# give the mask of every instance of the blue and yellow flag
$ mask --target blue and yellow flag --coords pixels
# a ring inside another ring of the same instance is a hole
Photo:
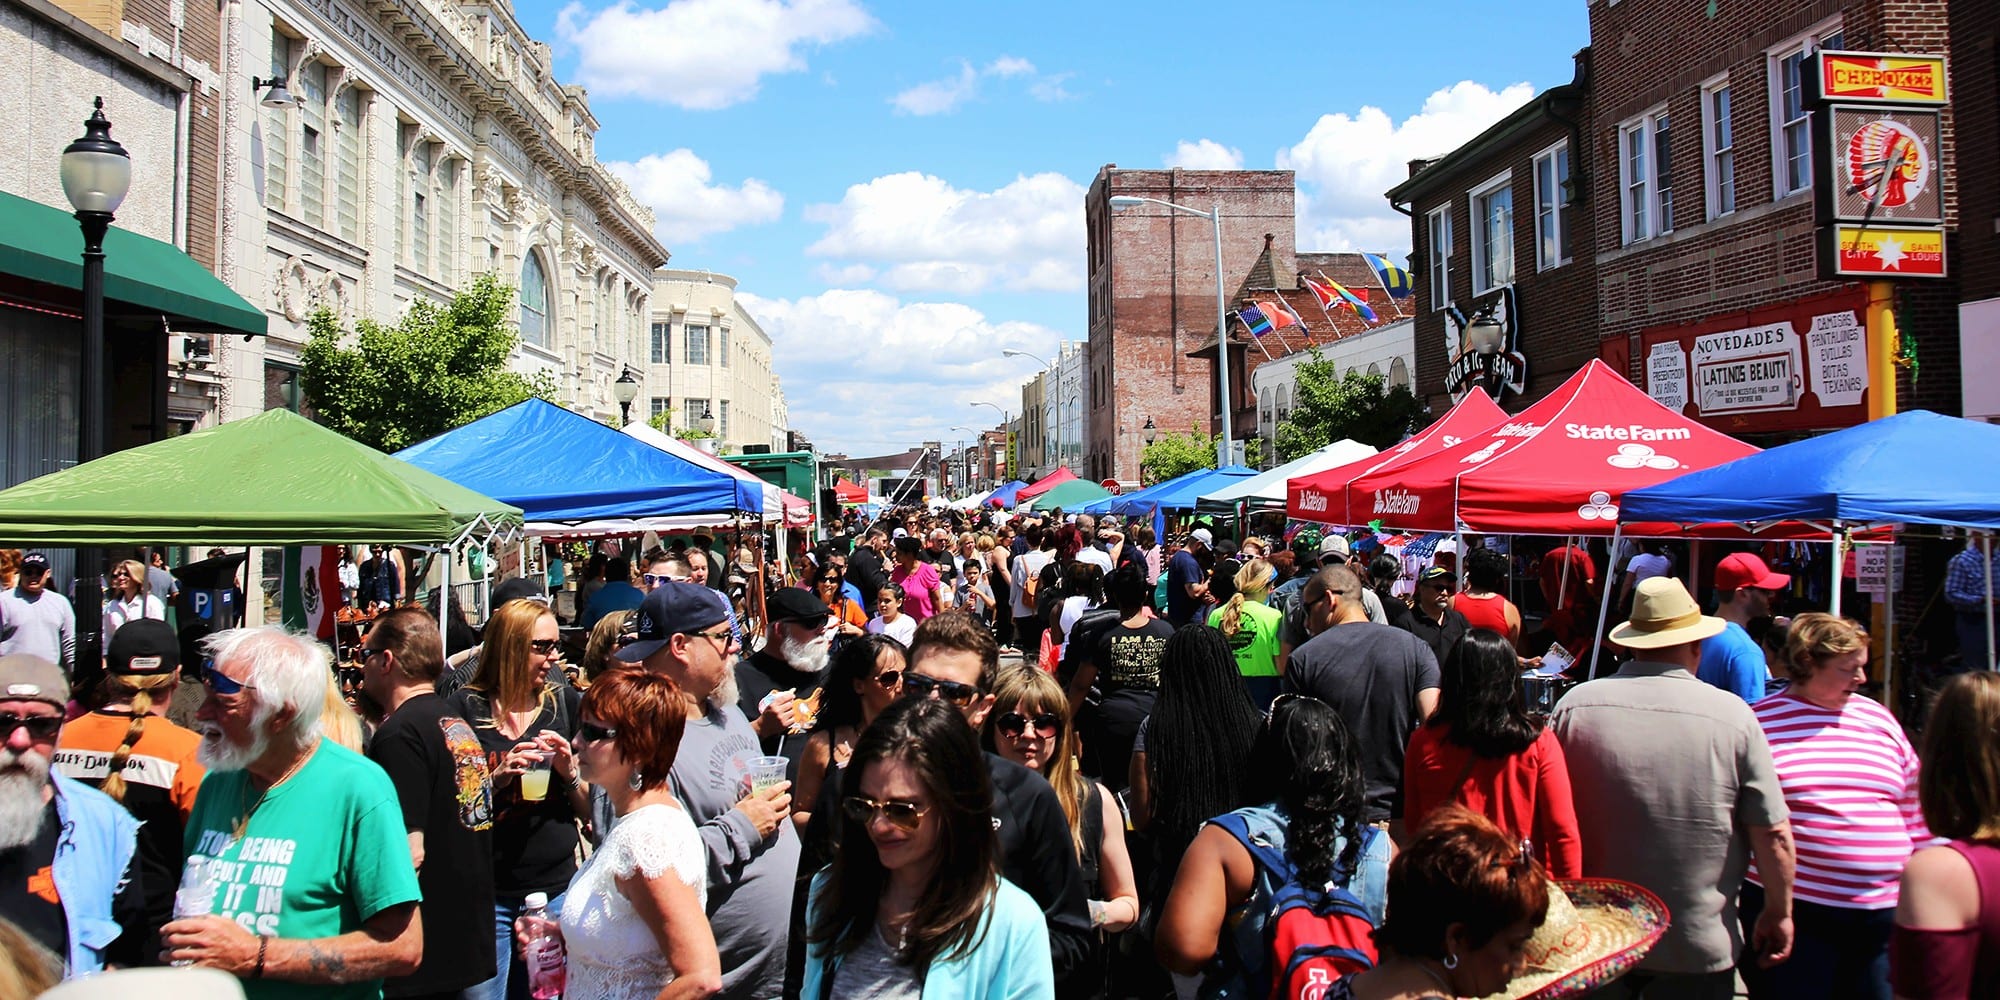
[[[1414,286],[1410,272],[1393,264],[1384,256],[1377,254],[1363,254],[1375,271],[1386,293],[1393,299],[1403,299],[1412,295]]]

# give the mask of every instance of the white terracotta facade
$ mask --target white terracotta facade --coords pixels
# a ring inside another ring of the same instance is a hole
[[[647,420],[659,412],[672,411],[672,429],[703,427],[698,419],[704,411],[711,415],[720,453],[737,453],[754,444],[786,451],[787,414],[780,384],[772,369],[772,340],[736,297],[737,281],[728,275],[698,270],[662,269],[655,274],[643,379],[645,388],[633,405],[633,420]]]

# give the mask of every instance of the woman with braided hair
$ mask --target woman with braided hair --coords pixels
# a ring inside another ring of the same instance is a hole
[[[183,830],[206,770],[197,760],[199,735],[168,720],[164,714],[180,679],[179,639],[167,622],[141,618],[122,625],[108,643],[107,669],[97,700],[103,706],[64,725],[52,763],[63,775],[97,787],[118,801],[141,823],[136,853],[143,873],[147,926],[157,929],[172,919],[173,895],[184,865]],[[148,957],[159,953],[156,941],[142,950]]]

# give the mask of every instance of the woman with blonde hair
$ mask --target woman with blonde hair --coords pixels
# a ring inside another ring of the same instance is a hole
[[[530,893],[546,893],[552,911],[560,911],[562,897],[576,871],[574,858],[579,841],[576,819],[589,811],[587,789],[578,779],[572,744],[580,719],[579,695],[560,675],[560,630],[555,616],[546,604],[521,598],[502,604],[488,621],[475,674],[447,702],[452,711],[469,722],[487,754],[496,802],[493,836],[497,970],[495,978],[468,991],[482,1000],[527,1000],[527,969],[513,960],[512,927]]]
[[[1023,667],[1004,670],[995,685],[993,707],[986,717],[986,737],[998,755],[1040,773],[1054,789],[1069,826],[1071,840],[1082,867],[1093,927],[1113,934],[1135,924],[1140,914],[1136,883],[1125,839],[1123,815],[1112,793],[1102,784],[1083,775],[1080,764],[1078,735],[1067,719],[1067,696],[1061,684],[1050,673]]]
[[[112,566],[102,614],[102,637],[107,642],[125,622],[141,619],[165,620],[165,608],[161,599],[151,594],[145,565],[136,560],[124,560]]]
[[[372,730],[349,702],[336,673],[329,673],[325,696],[322,704],[320,726],[324,737],[358,754],[364,754]]]
[[[1234,575],[1235,592],[1228,601],[1210,613],[1208,624],[1224,634],[1254,702],[1261,709],[1267,709],[1279,691],[1280,667],[1278,656],[1283,613],[1268,606],[1269,595],[1279,581],[1277,571],[1270,562],[1260,557],[1250,559]]]
[[[589,634],[581,666],[582,677],[580,686],[584,688],[609,666],[611,653],[626,643],[620,637],[627,634],[627,627],[633,624],[637,612],[614,612],[603,617]]]
[[[1890,949],[1891,981],[1895,995],[1913,1000],[2000,996],[2000,673],[1978,670],[1953,677],[1938,694],[1922,736],[1923,768],[1919,784],[1922,815],[1930,831],[1950,842],[1916,851],[1902,873]]]
[[[52,766],[63,775],[94,786],[122,804],[141,824],[137,847],[148,927],[159,928],[172,919],[173,895],[184,867],[183,830],[206,771],[197,757],[201,736],[168,720],[164,715],[180,680],[180,642],[165,621],[139,619],[123,629],[107,643],[107,669],[96,700],[103,706],[63,725]]]

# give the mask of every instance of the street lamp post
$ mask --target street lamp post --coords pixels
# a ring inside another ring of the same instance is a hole
[[[1055,447],[1055,464],[1066,464],[1061,447],[1061,431],[1063,407],[1060,384],[1060,372],[1057,367],[1034,353],[1006,347],[1002,352],[1005,357],[1025,357],[1041,364],[1048,373],[1054,376],[1055,405],[1057,417],[1055,428],[1051,436]],[[1044,396],[1051,390],[1045,377]]]
[[[1233,455],[1226,310],[1226,294],[1223,269],[1221,216],[1218,203],[1212,203],[1210,211],[1206,212],[1157,198],[1126,195],[1110,197],[1109,203],[1112,208],[1133,207],[1144,204],[1153,204],[1207,219],[1213,224],[1217,312],[1218,384],[1221,408],[1220,427],[1221,437],[1218,443],[1218,467],[1230,465]]]
[[[1001,431],[1003,436],[1003,442],[1009,445],[1008,452],[1012,451],[1011,411],[996,404],[984,401],[972,401],[970,405],[977,406],[984,406],[994,409],[1002,415]],[[1003,468],[1002,475],[1010,471]],[[996,483],[1001,477],[996,476]]]
[[[102,456],[105,450],[104,241],[117,209],[129,190],[131,174],[130,154],[110,136],[111,123],[104,117],[102,97],[97,97],[83,136],[71,143],[61,155],[60,180],[82,230],[83,241],[81,380],[78,461],[81,465]],[[78,678],[96,678],[102,662],[100,551],[95,548],[76,549],[76,658],[73,668]]]
[[[631,368],[627,367],[613,383],[614,395],[621,408],[621,426],[630,425],[630,412],[631,406],[641,387]]]
[[[971,471],[973,467],[970,453],[964,444],[969,435],[976,445],[979,443],[979,432],[970,428],[954,425],[951,429],[963,435],[958,439],[958,477],[960,487],[968,494],[973,493]]]

